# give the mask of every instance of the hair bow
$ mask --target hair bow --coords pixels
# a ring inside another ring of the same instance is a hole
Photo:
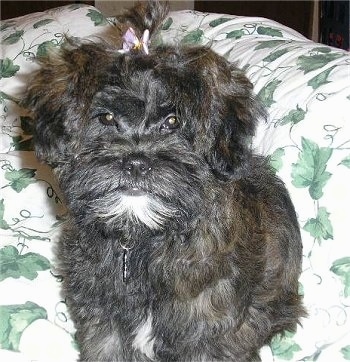
[[[123,37],[123,49],[119,52],[124,53],[126,53],[131,51],[132,50],[140,51],[146,54],[147,56],[149,53],[148,45],[149,43],[149,31],[147,28],[144,32],[141,39],[138,38],[133,28],[129,27]]]

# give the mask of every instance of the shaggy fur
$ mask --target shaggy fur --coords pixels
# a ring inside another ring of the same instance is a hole
[[[60,50],[41,61],[42,66],[31,82],[25,102],[36,117],[36,152],[38,157],[54,168],[70,214],[56,252],[63,277],[66,299],[76,326],[81,361],[257,361],[260,347],[269,342],[273,336],[285,330],[294,330],[303,311],[298,290],[302,248],[295,212],[284,185],[274,174],[263,157],[253,154],[249,145],[257,120],[265,113],[252,94],[252,85],[241,71],[206,47],[151,47],[150,56],[135,52],[120,54],[114,45],[68,41]],[[153,32],[165,16],[166,8],[161,4],[151,2],[132,10],[123,16],[141,35],[145,25]]]

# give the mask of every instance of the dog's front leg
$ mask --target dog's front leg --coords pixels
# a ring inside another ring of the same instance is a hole
[[[95,322],[89,321],[89,322],[81,324],[79,330],[76,335],[80,350],[80,361],[99,361],[118,362],[124,360],[122,344],[119,332],[115,329],[111,328],[109,322]],[[107,329],[106,326],[110,326]]]
[[[81,325],[77,334],[77,338],[80,348],[80,362],[98,362],[102,361],[109,362],[150,362],[154,361],[141,351],[132,343],[134,335],[127,336],[127,332],[120,333],[116,326],[113,327],[110,322],[106,320],[102,322],[92,323],[90,321],[83,326]]]

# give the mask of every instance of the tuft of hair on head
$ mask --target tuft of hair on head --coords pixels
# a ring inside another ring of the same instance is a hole
[[[119,33],[119,37],[121,38],[128,28],[131,27],[135,30],[137,36],[140,38],[143,32],[148,29],[151,37],[153,33],[155,33],[163,21],[166,17],[169,11],[169,6],[168,1],[149,0],[145,1],[140,1],[135,4],[132,8],[126,10],[120,15],[116,16],[118,22],[117,22],[116,26]]]

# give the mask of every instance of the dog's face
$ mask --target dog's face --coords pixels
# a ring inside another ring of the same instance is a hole
[[[167,222],[174,220],[188,220],[196,215],[203,199],[213,183],[222,183],[239,175],[251,153],[248,144],[254,132],[256,120],[263,113],[252,95],[252,86],[243,73],[207,48],[176,49],[171,47],[156,48],[150,55],[132,54],[120,54],[114,49],[109,49],[104,46],[89,44],[81,45],[67,44],[60,52],[44,61],[34,83],[30,87],[27,102],[34,111],[37,121],[36,134],[37,156],[55,168],[69,207],[78,220],[99,220],[104,227],[120,227],[124,225],[142,225],[150,229],[162,229]]]

